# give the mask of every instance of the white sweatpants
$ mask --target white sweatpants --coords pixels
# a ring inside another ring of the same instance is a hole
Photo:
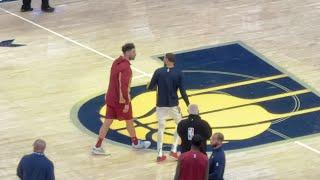
[[[172,118],[175,122],[177,125],[182,119],[182,117],[178,107],[176,106],[174,107],[157,107],[156,110],[157,117],[158,121],[157,148],[158,152],[158,156],[162,156],[163,154],[162,149],[163,145],[163,141],[165,128],[166,120],[168,116]],[[179,140],[179,137],[177,133],[177,126],[176,126],[173,139],[172,147],[171,151],[173,152],[177,152],[177,148]]]

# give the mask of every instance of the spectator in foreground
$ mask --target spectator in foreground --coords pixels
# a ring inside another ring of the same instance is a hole
[[[178,133],[181,139],[181,153],[188,152],[191,148],[191,141],[194,135],[195,134],[199,134],[202,138],[201,146],[199,150],[205,154],[206,154],[207,140],[209,140],[212,134],[212,130],[209,124],[199,116],[199,110],[197,105],[193,104],[192,104],[188,106],[188,111],[189,115],[187,119],[180,121],[177,128]]]
[[[213,148],[212,155],[210,156],[209,163],[209,180],[223,180],[224,173],[226,161],[225,159],[225,155],[224,151],[222,147],[222,144],[224,140],[224,137],[222,133],[217,132],[216,134],[215,132],[211,139],[211,144]]]
[[[200,148],[202,143],[202,137],[197,134],[193,136],[191,143],[191,150],[187,152],[184,153],[179,157],[176,169],[175,180],[207,180],[208,178],[208,166],[209,168],[208,162],[208,158],[204,153],[200,152]]]
[[[20,161],[17,170],[17,176],[22,180],[53,180],[55,179],[54,172],[54,168],[53,163],[44,155],[45,147],[46,149],[46,144],[44,140],[38,139],[33,143],[33,153],[28,155],[25,155]]]

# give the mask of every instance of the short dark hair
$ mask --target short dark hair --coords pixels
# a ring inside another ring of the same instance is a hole
[[[175,61],[175,55],[172,53],[166,53],[165,56],[169,61],[174,63]]]
[[[217,132],[213,134],[213,136],[217,136],[217,139],[222,142],[224,141],[224,135],[222,134],[223,133]]]
[[[197,134],[195,134],[192,139],[192,140],[191,144],[196,147],[200,147],[202,142],[202,138],[201,135]]]
[[[123,45],[122,48],[122,52],[124,53],[131,50],[135,48],[135,45],[132,43],[127,43]]]

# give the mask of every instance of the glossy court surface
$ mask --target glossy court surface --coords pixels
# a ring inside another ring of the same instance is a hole
[[[186,60],[187,64],[180,63],[186,74],[189,94],[199,93],[206,96],[189,96],[201,105],[204,118],[212,123],[213,129],[225,131],[229,141],[224,145],[227,150],[227,164],[224,179],[317,179],[320,175],[320,156],[319,117],[317,92],[320,87],[319,65],[320,35],[319,0],[297,1],[233,1],[183,0],[164,1],[142,0],[135,1],[61,0],[54,0],[50,3],[56,8],[56,12],[52,14],[41,13],[39,1],[33,1],[34,12],[20,13],[21,1],[15,1],[0,3],[0,42],[14,39],[13,44],[25,46],[0,47],[0,126],[0,179],[16,179],[16,167],[21,156],[31,152],[31,144],[37,138],[45,139],[48,145],[46,154],[55,164],[56,179],[152,179],[163,180],[172,179],[176,162],[169,160],[162,164],[155,163],[156,154],[155,150],[134,151],[125,144],[126,136],[124,132],[116,131],[125,138],[123,142],[119,142],[107,140],[104,147],[112,156],[104,157],[91,156],[90,151],[96,140],[96,135],[73,119],[76,108],[105,92],[108,84],[109,69],[113,59],[120,55],[120,48],[123,43],[130,41],[136,43],[138,56],[132,64],[134,73],[132,92],[137,99],[143,96],[153,101],[152,94],[144,93],[143,85],[150,81],[150,77],[155,69],[163,65],[161,61],[152,57],[167,52],[179,52],[178,58]],[[250,114],[249,120],[238,114],[238,121],[219,120],[229,116],[224,113],[244,109],[241,113]],[[232,64],[244,61],[249,63],[249,59],[243,57],[252,53],[258,58],[253,67],[245,68],[238,64],[233,67]],[[228,133],[228,129],[237,130],[254,126],[258,128],[241,130],[236,135]],[[136,111],[137,116],[152,110],[151,106]],[[222,45],[229,45],[238,50],[229,51]],[[147,118],[140,121],[153,123],[155,119]],[[194,63],[193,55],[204,62]],[[98,105],[95,115],[100,117],[99,112],[102,106]],[[204,102],[203,99],[211,99],[217,103]],[[169,140],[171,131],[169,125],[167,131]],[[142,129],[141,137],[148,133]],[[194,79],[204,80],[196,84]],[[113,129],[123,126],[115,124]],[[149,124],[151,129],[155,128],[154,124]],[[184,116],[186,107],[182,106]],[[217,56],[219,48],[222,52]]]
[[[187,90],[191,103],[199,104],[201,117],[208,121],[214,132],[222,132],[225,136],[225,149],[236,149],[258,145],[302,136],[315,134],[320,132],[320,118],[319,114],[320,108],[320,98],[308,89],[257,56],[248,50],[242,42],[236,42],[214,47],[209,47],[176,53],[176,67],[183,71]],[[157,122],[155,110],[156,91],[147,92],[144,85],[133,87],[131,91],[134,116],[137,120],[135,124],[140,139],[147,139],[153,142],[151,149],[156,149],[157,131]],[[105,116],[104,94],[85,102],[76,110],[73,118],[79,121],[87,129],[97,134]],[[118,121],[113,126],[108,138],[114,141],[130,145],[130,137],[126,129],[125,123]],[[172,119],[168,119],[165,141],[169,151],[176,125]],[[187,110],[181,98],[182,114],[185,119],[188,115]]]

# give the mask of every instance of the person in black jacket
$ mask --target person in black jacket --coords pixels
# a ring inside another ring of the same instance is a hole
[[[55,179],[54,172],[54,167],[52,162],[44,155],[44,151],[46,147],[46,144],[44,140],[39,139],[34,142],[33,147],[34,147],[34,151],[32,154],[26,155],[21,159],[17,168],[17,176],[22,180],[53,180]]]
[[[33,8],[31,6],[31,0],[23,0],[23,2],[22,0],[23,4],[21,8],[21,12],[33,11]],[[54,8],[50,7],[49,2],[49,0],[42,0],[42,4],[41,7],[42,11],[47,12],[53,12],[54,10]]]
[[[181,139],[181,153],[185,152],[190,151],[192,139],[195,134],[199,134],[202,138],[202,143],[200,149],[202,153],[206,154],[207,140],[209,140],[212,134],[212,130],[209,124],[199,116],[199,110],[197,105],[193,104],[192,104],[188,106],[188,109],[189,115],[187,119],[180,121],[177,128],[178,133]]]
[[[223,180],[224,172],[225,170],[226,160],[224,151],[222,147],[222,144],[224,140],[224,137],[222,133],[217,132],[216,134],[215,132],[211,139],[211,144],[213,148],[212,154],[211,155],[209,159],[209,180]]]

